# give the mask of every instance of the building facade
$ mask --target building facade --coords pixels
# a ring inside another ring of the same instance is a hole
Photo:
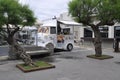
[[[82,38],[94,38],[94,34],[92,30],[89,26],[81,26],[79,27],[74,27],[74,32],[75,38],[76,40],[80,40]],[[114,39],[114,31],[115,33],[114,28],[116,26],[120,26],[120,24],[116,23],[115,25],[111,26],[106,26],[108,25],[102,26],[99,27],[101,33],[102,39]],[[73,21],[73,17],[72,19],[71,15],[69,15],[66,11],[65,13],[61,14],[59,18],[59,19],[64,20]],[[118,32],[118,34],[119,34],[119,33]]]

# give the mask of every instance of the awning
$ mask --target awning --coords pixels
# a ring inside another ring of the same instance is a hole
[[[58,23],[70,26],[83,26],[81,25],[83,24],[72,21],[69,21],[57,20],[52,20],[44,22],[42,26],[44,27],[45,26],[57,26]]]
[[[57,21],[61,23],[61,24],[73,26],[81,26],[83,24],[72,21],[65,21],[59,20]]]

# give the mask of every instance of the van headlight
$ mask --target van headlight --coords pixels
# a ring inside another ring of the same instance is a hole
[[[54,38],[50,36],[49,38],[50,40],[54,40]]]
[[[48,39],[48,36],[44,36],[44,39]]]
[[[38,42],[45,43],[41,38],[38,38]]]

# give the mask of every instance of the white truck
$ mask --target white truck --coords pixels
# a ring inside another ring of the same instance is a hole
[[[38,46],[40,46],[48,48],[52,51],[54,50],[54,48],[67,50],[70,51],[73,49],[74,45],[74,28],[72,27],[76,26],[80,26],[80,24],[75,22],[68,21],[52,20],[51,22],[45,23],[38,29],[38,32],[37,37],[38,35],[37,42]]]

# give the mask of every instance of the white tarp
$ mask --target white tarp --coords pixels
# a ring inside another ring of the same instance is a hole
[[[66,25],[77,26],[81,26],[82,24],[72,21],[63,21],[59,20],[59,22]]]
[[[58,23],[59,22],[62,24],[66,25],[75,26],[81,26],[82,24],[72,21],[68,21],[58,20]],[[44,22],[42,26],[57,26],[57,21],[57,20],[52,20]]]

